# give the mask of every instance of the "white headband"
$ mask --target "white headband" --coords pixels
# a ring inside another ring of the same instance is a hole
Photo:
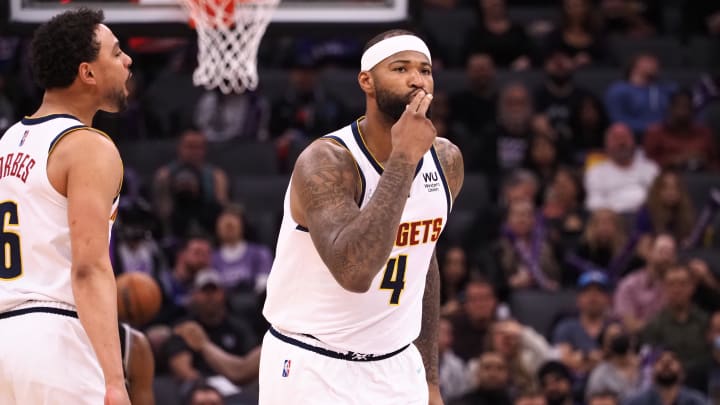
[[[413,35],[400,35],[384,39],[368,48],[363,54],[361,60],[361,71],[369,71],[380,62],[390,56],[399,52],[406,51],[415,51],[423,54],[427,57],[429,62],[431,62],[431,57],[429,49],[423,40]]]

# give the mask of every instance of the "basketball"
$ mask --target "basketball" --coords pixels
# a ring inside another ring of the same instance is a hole
[[[147,274],[135,272],[121,274],[116,280],[118,295],[118,317],[120,321],[126,322],[135,327],[141,326],[152,320],[156,315],[160,309],[162,301],[162,296],[160,288],[156,281]]]

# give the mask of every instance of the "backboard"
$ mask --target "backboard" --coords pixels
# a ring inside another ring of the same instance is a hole
[[[108,23],[117,24],[187,23],[187,15],[182,9],[178,0],[3,0],[9,2],[7,17],[10,24],[38,24],[46,21],[54,15],[69,7],[86,6],[103,8]],[[403,21],[408,18],[410,0],[282,0],[273,17],[273,23],[387,23]]]

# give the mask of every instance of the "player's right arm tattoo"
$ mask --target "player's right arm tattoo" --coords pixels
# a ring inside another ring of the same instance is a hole
[[[319,141],[310,146],[298,160],[293,177],[293,187],[296,191],[314,244],[323,260],[341,286],[351,291],[362,292],[368,289],[372,280],[384,265],[393,246],[401,216],[413,179],[416,164],[399,159],[392,158],[387,162],[380,180],[367,205],[360,211],[358,204],[358,174],[352,156],[341,147],[329,142]]]

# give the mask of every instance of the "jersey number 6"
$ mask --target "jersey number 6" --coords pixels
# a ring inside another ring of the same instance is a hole
[[[0,218],[2,221],[0,225],[0,279],[8,280],[16,278],[21,275],[22,270],[20,238],[17,233],[7,229],[10,225],[19,226],[17,204],[11,200],[0,203]]]
[[[398,257],[390,258],[387,264],[380,287],[380,289],[393,290],[389,301],[390,305],[398,305],[399,303],[400,296],[405,286],[405,277],[407,261],[407,255],[399,255]]]

